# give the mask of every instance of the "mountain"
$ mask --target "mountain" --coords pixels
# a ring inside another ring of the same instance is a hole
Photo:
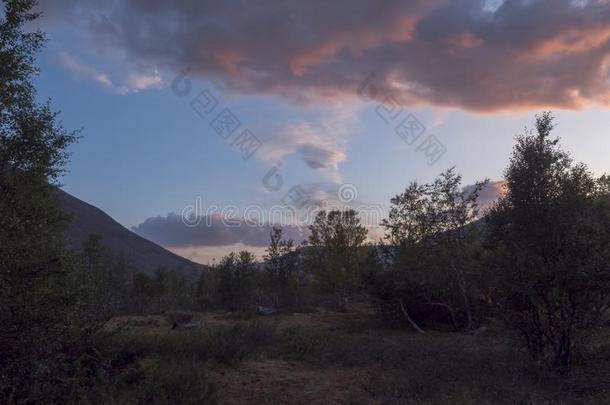
[[[198,273],[207,267],[193,262],[192,262],[175,254],[152,242],[132,232],[117,222],[104,212],[96,207],[84,202],[60,189],[57,189],[57,196],[63,210],[67,213],[72,215],[71,222],[67,235],[70,242],[74,249],[80,250],[84,241],[92,234],[97,234],[103,236],[103,244],[116,254],[123,252],[137,272],[152,274],[160,267],[166,267],[178,270],[188,277],[196,277]]]

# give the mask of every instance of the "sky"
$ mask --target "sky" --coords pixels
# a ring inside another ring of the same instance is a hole
[[[269,222],[284,222],[287,234],[299,242],[308,235],[304,226],[316,208],[352,207],[362,211],[373,241],[383,235],[376,224],[388,209],[390,198],[403,191],[411,181],[427,182],[451,166],[463,175],[464,186],[489,177],[491,184],[483,196],[484,204],[495,198],[516,136],[533,125],[536,114],[550,109],[557,119],[555,133],[575,160],[587,163],[595,175],[610,171],[610,138],[605,134],[610,126],[610,5],[607,0],[550,1],[534,0],[494,1],[464,0],[392,1],[357,0],[317,1],[280,0],[264,2],[191,0],[168,2],[157,0],[40,0],[41,19],[33,25],[47,33],[48,44],[38,59],[41,71],[36,83],[41,101],[50,98],[66,129],[81,129],[79,142],[71,147],[72,156],[62,183],[67,192],[105,211],[123,225],[173,251],[198,262],[209,263],[231,250],[250,249],[261,257],[268,240]]]

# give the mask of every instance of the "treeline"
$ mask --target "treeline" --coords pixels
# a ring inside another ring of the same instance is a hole
[[[356,299],[372,300],[386,320],[404,322],[423,333],[429,328],[446,327],[457,330],[474,329],[489,316],[499,317],[520,334],[531,354],[541,363],[565,369],[584,352],[586,340],[606,321],[610,304],[610,178],[595,178],[583,164],[574,164],[551,136],[552,118],[546,113],[537,119],[535,131],[519,136],[505,175],[506,190],[482,220],[476,197],[484,183],[478,183],[473,192],[463,192],[460,176],[450,169],[430,184],[413,183],[391,201],[390,215],[383,225],[388,233],[384,244],[366,244],[366,231],[353,210],[320,212],[311,226],[308,243],[298,247],[274,229],[262,269],[251,253],[230,254],[198,280],[184,279],[177,270],[161,269],[154,275],[134,274],[125,258],[111,255],[96,236],[86,242],[80,254],[69,250],[64,234],[70,219],[59,208],[54,191],[68,157],[67,149],[79,135],[64,129],[48,103],[39,104],[32,81],[37,72],[35,56],[44,43],[44,35],[23,28],[38,17],[32,11],[36,0],[4,0],[0,31],[0,403],[74,403],[111,369],[93,344],[101,322],[117,314],[139,312],[161,312],[176,308],[223,308],[241,311],[263,303],[287,310],[302,305],[330,302],[344,310]]]
[[[569,368],[575,356],[584,356],[586,341],[606,322],[610,303],[610,187],[608,175],[596,179],[583,163],[575,164],[552,136],[553,119],[549,112],[536,119],[535,129],[518,137],[509,164],[504,173],[504,189],[495,203],[484,213],[478,212],[477,195],[485,183],[477,183],[472,191],[464,192],[459,185],[461,178],[450,170],[440,176],[431,184],[412,183],[404,192],[393,199],[389,217],[384,223],[389,244],[374,251],[389,253],[375,257],[365,273],[366,287],[390,312],[390,316],[400,313],[422,333],[426,324],[444,320],[457,330],[474,328],[490,316],[498,317],[521,335],[527,348],[537,361],[561,369]]]
[[[330,303],[345,311],[354,299],[372,301],[385,321],[406,323],[422,334],[428,328],[462,331],[478,328],[489,317],[499,318],[521,335],[527,348],[536,360],[559,369],[569,368],[575,356],[582,355],[587,339],[607,321],[610,304],[610,178],[605,175],[596,179],[583,163],[575,164],[552,136],[553,119],[549,112],[537,117],[535,129],[518,137],[504,177],[504,188],[494,204],[482,213],[477,198],[488,181],[477,182],[473,187],[463,188],[461,176],[451,168],[429,183],[412,182],[403,192],[392,199],[388,218],[382,222],[387,235],[381,244],[366,243],[367,232],[354,210],[320,212],[312,225],[308,242],[296,247],[293,241],[283,239],[281,228],[274,229],[262,269],[256,267],[251,253],[230,254],[201,278],[195,293],[201,308],[222,307],[232,310],[242,310],[263,303],[289,309],[299,305]]]
[[[232,311],[253,312],[260,306],[272,306],[273,310],[288,311],[314,305],[325,305],[346,311],[354,300],[374,303],[381,317],[389,323],[405,323],[422,334],[428,329],[464,331],[478,328],[488,317],[501,318],[522,336],[529,351],[537,361],[563,369],[569,368],[575,355],[581,355],[587,338],[606,321],[610,304],[610,177],[595,178],[584,164],[574,164],[551,135],[554,120],[548,112],[537,118],[535,130],[518,137],[504,177],[504,188],[490,208],[482,212],[477,201],[487,179],[464,189],[461,176],[450,168],[428,184],[413,182],[400,194],[392,198],[389,214],[382,224],[386,232],[384,241],[378,244],[367,243],[367,231],[353,210],[319,212],[311,226],[309,240],[299,245],[283,237],[282,229],[274,226],[263,262],[257,263],[253,254],[246,251],[229,254],[195,280],[188,281],[175,271],[161,269],[154,275],[135,274],[129,287],[94,282],[101,302],[91,307],[106,313],[118,291],[129,291],[123,309],[129,312],[154,313],[179,309],[207,310],[220,308]],[[101,263],[95,266],[107,280],[125,280],[112,272],[113,265]],[[94,261],[90,242],[84,249],[87,264]]]

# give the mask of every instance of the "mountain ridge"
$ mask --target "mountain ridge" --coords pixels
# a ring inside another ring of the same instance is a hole
[[[67,233],[67,238],[72,248],[76,250],[82,250],[82,244],[92,233],[102,236],[104,244],[115,254],[123,253],[137,272],[152,274],[160,267],[166,267],[174,269],[190,277],[195,277],[207,267],[184,258],[141,236],[136,234],[119,223],[102,210],[58,188],[57,193],[57,198],[63,211],[72,216]]]

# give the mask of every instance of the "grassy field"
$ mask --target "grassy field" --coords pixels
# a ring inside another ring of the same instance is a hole
[[[337,313],[321,310],[303,314],[290,314],[267,317],[242,317],[220,312],[198,313],[194,317],[202,326],[193,330],[173,330],[163,317],[138,317],[114,319],[106,326],[111,335],[100,341],[100,350],[112,360],[110,377],[94,389],[88,399],[90,403],[121,404],[412,404],[610,404],[610,344],[607,331],[597,339],[598,343],[587,357],[586,367],[577,364],[572,373],[564,376],[540,370],[507,332],[500,325],[492,325],[483,333],[470,334],[430,332],[422,335],[405,328],[384,328],[371,313],[364,309],[348,313]]]

